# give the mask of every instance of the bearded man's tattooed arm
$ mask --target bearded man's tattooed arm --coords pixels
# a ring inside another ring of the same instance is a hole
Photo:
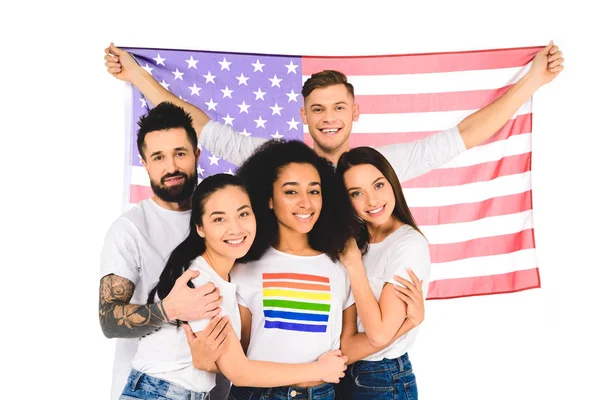
[[[100,285],[99,318],[104,335],[108,338],[138,338],[148,334],[156,330],[169,321],[161,301],[152,304],[144,305],[129,304],[134,292],[135,286],[131,281],[117,275],[111,274],[102,278]]]

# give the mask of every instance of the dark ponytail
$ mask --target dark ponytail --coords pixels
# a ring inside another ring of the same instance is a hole
[[[202,254],[207,249],[204,240],[198,235],[195,224],[193,227],[190,227],[190,233],[187,238],[174,249],[169,258],[160,276],[159,281],[155,287],[150,292],[148,296],[148,304],[153,303],[157,293],[160,300],[164,299],[172,289],[176,280],[188,269],[192,261]],[[192,281],[188,281],[188,286],[193,287]]]

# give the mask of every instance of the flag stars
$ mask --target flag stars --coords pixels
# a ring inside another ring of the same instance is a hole
[[[295,120],[293,117],[291,121],[286,121],[289,125],[289,130],[296,129],[294,130],[298,130],[298,128],[297,127],[300,122]]]
[[[244,102],[246,101],[243,101],[242,104],[240,104],[236,105],[240,108],[240,114],[243,113],[249,114],[248,113],[248,108],[251,107]]]
[[[151,75],[152,75],[152,70],[155,69],[151,67],[146,63],[147,64],[143,67],[142,68]]]
[[[230,69],[229,67],[232,62],[228,62],[224,56],[223,60],[218,62],[221,66],[221,71],[225,69],[230,71]]]
[[[279,104],[275,103],[275,105],[271,107],[269,107],[272,111],[272,115],[276,115],[276,114],[281,116],[281,112],[280,111],[284,108],[277,105]]]
[[[235,118],[230,117],[229,112],[226,116],[221,118],[225,121],[225,125],[228,125],[233,126],[233,121]]]
[[[188,87],[191,91],[191,95],[195,95],[199,96],[199,92],[201,89],[199,86],[198,88],[194,82],[194,85],[192,87]]]
[[[240,76],[237,76],[236,79],[238,79],[238,85],[242,85],[242,84],[248,87],[247,82],[249,78],[250,77],[245,77],[243,73],[241,73]]]
[[[290,60],[290,64],[285,66],[287,69],[287,74],[290,74],[292,72],[295,74],[297,74],[296,69],[300,65],[297,65],[293,64],[292,60]]]
[[[293,102],[297,102],[297,98],[299,95],[299,93],[295,93],[293,89],[292,89],[290,93],[286,93],[286,94],[288,97],[288,102],[295,101]]]
[[[280,82],[283,80],[279,78],[275,74],[273,78],[269,78],[272,84],[271,87],[278,86],[276,87],[280,87]]]
[[[172,54],[169,67],[164,70],[172,73],[173,79],[168,74],[158,77],[157,81],[167,90],[176,91],[178,86],[177,80],[182,81],[182,88],[191,81],[189,100],[193,101],[194,95],[198,96],[197,105],[205,104],[202,108],[209,113],[214,110],[213,119],[221,119],[224,125],[233,127],[236,119],[235,125],[242,136],[250,138],[257,135],[276,140],[284,140],[291,135],[297,135],[303,131],[302,120],[295,120],[296,113],[290,120],[286,119],[291,110],[289,103],[286,107],[278,105],[280,100],[284,105],[288,97],[288,103],[303,101],[298,97],[302,94],[292,89],[289,79],[278,77],[273,68],[265,72],[266,63],[261,62],[259,57],[252,63],[249,59],[235,65],[237,76],[231,72],[231,56],[239,60],[230,54],[230,60],[226,59],[227,54],[221,54],[221,60],[212,58],[212,63],[206,64],[203,58],[196,59],[191,53],[187,53],[189,57],[186,61],[182,57],[179,64],[175,65]],[[202,158],[202,163],[197,165],[197,173],[200,178],[205,178],[216,170],[232,174],[236,173],[234,167],[228,163],[218,164],[223,158],[207,152]],[[289,58],[286,66],[284,59],[280,62],[278,71],[280,75],[287,75],[294,74],[296,79],[303,74],[299,59]],[[157,53],[155,59],[147,58],[144,63],[140,63],[143,69],[151,75],[158,66],[165,66],[166,58]],[[146,109],[138,111],[143,113],[148,111],[152,106],[150,102],[138,93],[139,107]],[[254,93],[256,103],[260,99],[263,103],[252,104],[252,97],[246,96],[244,90]],[[225,83],[235,85],[234,77],[238,83],[238,88],[234,90],[227,86],[223,87]],[[233,99],[233,92],[236,92],[236,101],[229,104],[224,98]],[[196,69],[196,73],[185,73],[185,61],[188,69]],[[213,99],[218,98],[218,89],[222,92],[223,99],[217,102]],[[285,125],[281,126],[275,124],[279,121],[288,125],[288,132],[285,131]],[[239,115],[234,118],[235,112],[235,105],[239,108]],[[218,76],[207,69],[221,71]],[[283,97],[275,98],[278,89]],[[273,133],[272,128],[282,128],[283,135],[278,129]],[[262,90],[259,85],[267,87],[269,92]],[[268,107],[271,111],[271,116],[264,110]],[[242,103],[238,103],[240,96],[244,99]],[[219,77],[219,85],[216,85],[216,77]],[[219,114],[217,114],[217,106],[221,106]],[[183,71],[179,71],[178,66],[182,66]],[[286,109],[286,117],[281,117]],[[266,126],[267,122],[271,122],[268,129]],[[154,60],[156,67],[150,65]],[[239,69],[243,64],[244,72]],[[230,76],[224,75],[225,69]],[[269,120],[262,118],[263,113]],[[200,69],[196,65],[202,62]],[[194,83],[196,74],[198,83]],[[251,107],[253,116],[249,116]],[[250,125],[253,120],[255,128]],[[213,64],[218,62],[219,68]],[[173,66],[177,66],[176,70],[172,70]],[[243,84],[247,89],[240,88]],[[265,100],[268,93],[269,101]],[[259,71],[263,75],[256,75]],[[284,83],[283,90],[280,83]],[[204,84],[200,88],[197,84]],[[249,103],[244,102],[247,97]],[[174,84],[173,90],[169,87]],[[209,82],[215,86],[210,87]],[[258,82],[262,77],[262,83]]]
[[[256,100],[260,99],[264,101],[264,96],[266,93],[267,92],[262,92],[260,88],[258,88],[258,91],[253,92],[256,96],[255,100]]]
[[[259,119],[253,121],[256,123],[256,128],[263,127],[261,128],[266,128],[265,126],[265,122],[266,124],[267,120],[262,120],[262,116],[259,116]]]
[[[209,102],[205,102],[208,108],[208,111],[212,110],[216,111],[216,106],[219,104],[214,102],[213,101],[212,97]]]
[[[271,135],[272,138],[276,140],[279,140],[283,138],[284,136],[280,134],[278,130],[277,129],[276,133]]]
[[[232,95],[233,90],[230,90],[226,84],[226,88],[225,89],[221,89],[221,91],[223,94],[223,98],[228,97],[231,99],[232,99],[231,93]]]
[[[263,72],[263,71],[262,67],[266,65],[261,63],[260,62],[258,58],[256,62],[251,64],[254,68],[254,72],[261,71],[259,72]]]
[[[208,74],[202,76],[206,79],[205,83],[209,83],[210,82],[214,84],[215,84],[214,78],[216,78],[217,77],[213,75],[212,76],[210,71],[208,71]]]
[[[211,156],[207,158],[210,160],[210,164],[208,165],[219,165],[218,163],[220,159],[220,158],[214,155]]]
[[[167,90],[169,90],[170,83],[169,85],[168,83],[164,81],[164,79],[160,82],[161,86],[162,86]]]
[[[161,57],[158,53],[156,58],[152,58],[155,60],[156,64],[157,65],[161,65],[165,66],[164,62],[166,59]]]
[[[195,60],[191,55],[189,60],[185,60],[188,64],[188,69],[192,68],[197,69],[196,64],[197,64],[199,60]]]
[[[172,72],[174,75],[174,79],[176,80],[178,79],[183,81],[183,77],[184,73],[180,72],[177,68],[176,71],[172,71]]]

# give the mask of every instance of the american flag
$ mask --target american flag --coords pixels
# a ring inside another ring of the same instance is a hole
[[[361,115],[351,134],[351,146],[380,146],[385,144],[417,140],[456,125],[464,118],[498,98],[526,73],[535,55],[542,47],[529,47],[465,52],[351,57],[322,57],[231,53],[159,49],[125,48],[154,78],[175,95],[205,111],[212,120],[231,125],[242,134],[268,138],[304,139],[311,146],[312,139],[301,122],[299,111],[302,104],[301,86],[311,74],[326,69],[334,69],[345,73],[355,88],[356,102],[360,105]],[[402,184],[403,190],[418,224],[430,243],[432,267],[428,299],[440,299],[513,292],[541,287],[535,249],[532,212],[531,163],[532,108],[530,98],[503,128],[486,142],[467,151],[442,167]],[[133,204],[152,195],[147,174],[140,161],[135,142],[139,117],[148,111],[150,104],[138,90],[131,86],[131,99],[126,103],[131,116],[128,203]],[[236,173],[234,165],[202,148],[198,169],[200,178],[219,172]]]

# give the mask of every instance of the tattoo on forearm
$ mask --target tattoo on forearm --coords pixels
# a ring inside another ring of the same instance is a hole
[[[146,305],[141,305],[129,304],[135,288],[134,284],[130,281],[124,278],[114,275],[107,275],[101,280],[100,289],[99,316],[101,326],[105,335],[110,338],[139,338],[156,330],[166,323],[168,319],[165,311],[162,302]]]

